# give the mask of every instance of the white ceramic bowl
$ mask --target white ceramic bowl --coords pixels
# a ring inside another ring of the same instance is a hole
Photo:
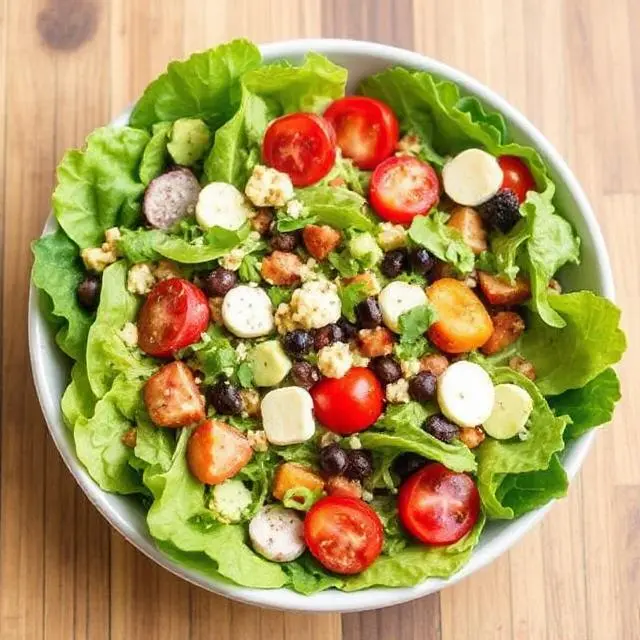
[[[32,370],[39,400],[52,437],[67,466],[86,495],[113,527],[142,552],[173,573],[201,587],[237,600],[271,608],[323,612],[344,612],[374,609],[408,601],[435,592],[468,576],[495,559],[509,548],[544,516],[549,506],[530,513],[514,521],[493,522],[488,525],[468,564],[449,580],[430,579],[412,588],[374,588],[361,592],[344,593],[332,590],[306,597],[285,589],[265,590],[246,588],[219,581],[170,560],[157,549],[147,530],[144,511],[133,499],[102,492],[77,460],[71,435],[63,423],[59,406],[60,399],[68,380],[69,366],[55,344],[52,334],[39,307],[37,291],[31,287],[29,310],[29,340]],[[545,159],[557,186],[557,197],[564,214],[574,226],[582,240],[582,262],[579,268],[568,268],[562,274],[563,285],[569,289],[587,288],[610,298],[614,297],[614,288],[608,255],[600,230],[583,190],[556,150],[530,122],[503,99],[474,79],[446,65],[413,52],[369,42],[318,39],[288,41],[264,45],[261,49],[266,61],[284,58],[297,63],[309,50],[320,52],[349,70],[349,89],[353,90],[360,79],[393,65],[425,70],[457,83],[464,92],[478,96],[489,108],[500,111],[507,120],[514,138],[536,148]],[[571,478],[577,473],[593,439],[593,434],[587,434],[568,446],[564,456],[564,465]],[[113,123],[125,124],[130,112],[125,110]],[[43,232],[49,234],[56,226],[51,217]]]

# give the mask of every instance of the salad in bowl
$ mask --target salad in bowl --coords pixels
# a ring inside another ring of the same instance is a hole
[[[626,349],[616,305],[588,290],[563,292],[561,267],[580,268],[580,239],[562,212],[547,165],[535,149],[512,140],[504,118],[451,82],[429,72],[394,66],[361,80],[353,95],[346,95],[347,69],[312,51],[298,66],[282,61],[264,63],[255,45],[240,39],[174,63],[145,89],[124,126],[106,126],[89,134],[84,149],[67,151],[58,168],[53,207],[58,229],[34,242],[33,280],[60,348],[74,363],[60,409],[80,462],[102,491],[131,496],[146,513],[146,524],[159,549],[173,561],[247,588],[287,588],[306,595],[329,589],[352,591],[376,586],[405,587],[456,573],[469,559],[489,520],[513,520],[566,494],[568,483],[562,454],[572,441],[610,419],[621,392],[613,366]]]

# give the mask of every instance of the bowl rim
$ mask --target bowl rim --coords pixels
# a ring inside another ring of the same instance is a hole
[[[528,531],[541,521],[554,501],[513,521],[494,537],[487,547],[473,554],[465,566],[448,579],[428,579],[413,587],[373,587],[363,591],[345,592],[331,589],[306,597],[285,588],[273,589],[249,588],[216,580],[200,572],[183,566],[167,557],[154,544],[148,533],[138,531],[108,503],[107,494],[101,490],[78,461],[73,444],[68,441],[59,406],[60,398],[54,398],[49,390],[38,347],[43,343],[45,331],[38,306],[36,288],[31,283],[28,308],[28,335],[31,368],[37,395],[50,434],[65,464],[90,501],[114,529],[146,556],[175,575],[214,593],[245,603],[282,610],[312,612],[355,612],[386,607],[416,599],[457,583],[488,564],[507,551]],[[604,296],[613,300],[615,292],[610,262],[603,236],[584,191],[560,154],[527,118],[498,94],[471,76],[448,65],[419,53],[388,45],[360,40],[311,38],[280,41],[261,45],[260,50],[266,60],[301,56],[310,51],[316,51],[327,56],[365,54],[385,58],[390,66],[397,65],[427,70],[447,78],[504,115],[530,139],[532,144],[554,169],[576,203],[593,244]],[[578,440],[563,463],[571,480],[580,468],[597,434],[590,432]],[[112,124],[125,124],[130,113],[130,107],[112,120]],[[51,213],[43,230],[43,234],[53,230],[56,224]]]

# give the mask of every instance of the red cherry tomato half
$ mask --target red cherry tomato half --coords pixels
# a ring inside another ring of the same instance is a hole
[[[264,138],[262,152],[264,160],[269,166],[289,175],[295,187],[304,187],[312,184],[323,178],[333,167],[336,155],[335,133],[329,123],[317,115],[306,113],[293,113],[274,120],[267,129]]]
[[[364,430],[373,424],[381,415],[383,408],[384,393],[381,384],[372,372],[368,368],[356,367],[350,369],[343,378],[325,378],[314,385],[310,391],[313,399],[315,417],[328,429],[343,436]]]
[[[202,291],[190,282],[179,277],[162,281],[154,286],[144,303],[138,317],[139,345],[144,352],[154,357],[169,357],[177,351],[199,340],[201,334],[206,330],[209,323],[210,315],[207,299]]]
[[[350,96],[334,101],[325,111],[324,116],[331,124],[335,131],[338,146],[346,157],[351,158],[358,167],[365,170],[371,170],[393,153],[398,142],[399,134],[399,127],[397,119],[390,107],[384,103],[372,98],[356,96]]]
[[[428,213],[438,200],[439,194],[439,181],[436,173],[430,165],[413,157],[405,156],[389,158],[377,166],[372,175],[370,186],[370,202],[375,211],[381,218],[395,223],[410,224],[415,216]]]
[[[502,156],[498,158],[498,162],[504,174],[502,189],[509,189],[514,192],[520,203],[524,202],[527,192],[531,190],[535,192],[536,188],[535,181],[529,169],[526,165],[520,158],[513,156]]]
[[[480,511],[480,499],[478,490],[472,478],[466,474],[453,472],[440,463],[432,463],[422,468],[407,479],[400,487],[398,498],[398,509],[401,522],[410,533],[423,543],[434,545],[446,545],[454,543],[468,533],[477,521]]]
[[[304,539],[311,553],[326,569],[339,574],[357,574],[370,566],[380,554],[383,546],[383,529],[379,518],[373,509],[357,498],[328,496],[317,501],[308,512],[304,521]]]

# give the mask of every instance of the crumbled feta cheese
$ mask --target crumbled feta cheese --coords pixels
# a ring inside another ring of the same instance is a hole
[[[331,444],[336,443],[340,441],[340,436],[335,433],[330,431],[326,431],[321,437],[319,442],[321,449]]]
[[[336,285],[326,280],[315,280],[304,283],[301,288],[294,290],[290,303],[281,303],[276,311],[275,320],[279,333],[284,334],[297,328],[310,329],[316,329],[338,321],[341,314],[341,304]]]
[[[400,362],[403,375],[406,378],[410,378],[416,375],[420,372],[421,368],[421,362],[417,359],[411,359],[405,360]]]
[[[352,366],[352,359],[348,344],[337,342],[333,344],[322,348],[318,353],[318,367],[320,371],[324,376],[332,378],[342,378]]]
[[[366,502],[370,502],[374,499],[374,494],[371,492],[365,489],[363,489],[361,497],[362,500]]]
[[[262,452],[267,451],[268,447],[268,441],[264,430],[258,430],[254,431],[247,431],[247,438],[251,447],[255,451]]]
[[[224,268],[231,271],[237,271],[239,268],[245,255],[243,250],[240,248],[236,248],[231,250],[228,254],[224,255],[220,260],[220,265]]]
[[[248,239],[252,241],[256,241],[260,240],[261,236],[260,233],[254,230],[249,233]]]
[[[370,358],[364,356],[356,349],[352,349],[352,359],[354,367],[368,367],[370,360]]]
[[[397,151],[396,155],[409,156],[416,156],[420,153],[422,146],[418,137],[414,134],[408,133],[399,140],[396,147]]]
[[[407,380],[401,377],[397,382],[386,385],[386,398],[388,402],[397,404],[408,403],[410,399],[408,392],[409,385]]]
[[[255,206],[260,207],[270,206],[277,207],[283,207],[290,200],[294,197],[294,189],[291,180],[288,175],[271,168],[266,167],[262,165],[256,165],[251,176],[248,181],[245,188],[245,194]]]
[[[260,414],[260,393],[254,389],[242,389],[240,392],[243,413],[248,417],[254,417]]]
[[[303,203],[296,199],[292,199],[287,203],[286,208],[286,212],[288,216],[292,218],[297,219],[302,216],[304,208]]]
[[[138,330],[136,325],[130,322],[126,322],[123,326],[118,333],[119,336],[126,345],[132,348],[136,347],[138,343]]]
[[[155,266],[152,270],[155,277],[158,281],[164,280],[172,278],[181,277],[181,272],[175,264],[168,260],[160,260]]]
[[[114,249],[110,249],[106,250],[100,247],[82,249],[81,256],[86,269],[98,273],[102,272],[108,266],[117,261],[117,255]]]
[[[117,241],[121,239],[121,233],[117,227],[113,227],[105,230],[105,243],[109,249],[115,249]]]
[[[248,348],[246,343],[242,342],[240,342],[236,347],[235,349],[236,355],[239,361],[242,361],[246,359],[248,352]]]
[[[407,242],[407,230],[401,225],[395,225],[389,222],[386,222],[379,225],[379,232],[377,237],[377,241],[380,247],[385,251],[391,251],[406,246]]]
[[[349,438],[348,443],[350,449],[355,450],[362,449],[362,444],[358,436],[357,435],[353,435]]]
[[[139,295],[145,295],[150,292],[156,281],[150,265],[151,264],[143,262],[132,266],[129,270],[127,280],[127,290],[131,293]]]
[[[317,264],[316,260],[310,257],[305,264],[303,264],[300,270],[300,277],[302,282],[306,282],[314,280],[319,279],[320,275],[316,270]]]

